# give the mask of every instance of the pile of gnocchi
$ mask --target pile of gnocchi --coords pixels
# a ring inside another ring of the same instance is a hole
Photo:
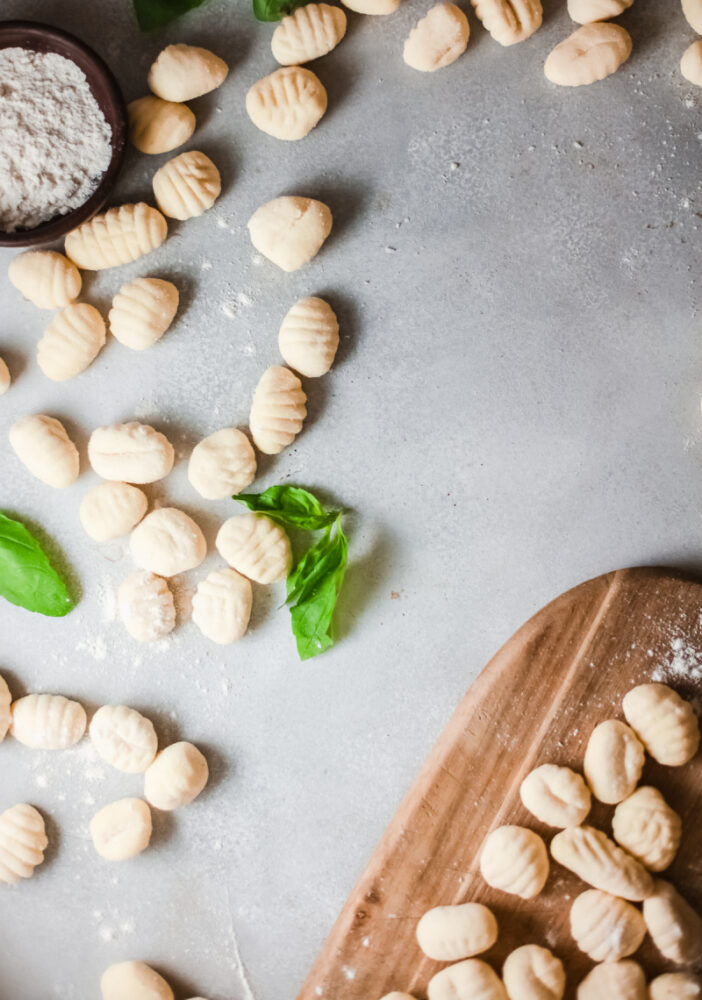
[[[631,958],[648,934],[661,955],[675,965],[690,967],[702,962],[702,919],[670,882],[655,877],[670,866],[681,842],[681,820],[656,787],[639,785],[646,753],[660,764],[678,767],[690,761],[700,747],[700,726],[691,705],[665,684],[651,683],[636,686],[625,695],[622,706],[626,723],[612,718],[594,727],[584,755],[583,776],[567,767],[545,762],[527,775],[519,786],[522,803],[541,823],[559,829],[549,844],[552,859],[579,877],[589,888],[576,897],[570,909],[570,930],[577,947],[597,963],[577,987],[577,1000],[701,1000],[702,982],[690,971],[665,973],[647,984],[642,967]],[[562,961],[547,948],[529,942],[508,955],[500,978],[488,963],[475,957],[489,950],[498,939],[498,922],[488,907],[476,902],[432,908],[420,920],[416,929],[417,942],[428,958],[453,963],[432,977],[427,990],[429,1000],[562,1000],[567,980]],[[490,831],[483,844],[479,861],[481,876],[490,887],[526,899],[535,898],[545,886],[550,872],[549,852],[542,837],[527,827],[508,825]],[[611,835],[585,823],[593,798],[615,807]],[[408,993],[387,994],[382,1000],[414,1000]]]

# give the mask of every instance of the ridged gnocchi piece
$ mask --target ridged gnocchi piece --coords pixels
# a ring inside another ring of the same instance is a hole
[[[655,872],[663,871],[672,863],[680,843],[682,826],[680,816],[668,805],[660,792],[651,786],[642,786],[615,808],[612,824],[614,839],[649,870]]]
[[[174,1000],[174,995],[166,980],[143,961],[126,961],[111,965],[105,971],[101,979],[101,992],[102,1000]]]
[[[342,0],[344,6],[358,13],[362,14],[375,16],[392,14],[399,6],[402,0]]]
[[[498,934],[497,920],[490,909],[480,903],[468,902],[463,904],[448,906],[438,906],[426,912],[418,922],[416,930],[417,941],[425,955],[439,961],[454,961],[471,957],[488,950],[496,942]]]
[[[306,416],[306,395],[298,378],[287,368],[280,366],[273,366],[265,371],[255,389],[250,412],[249,422],[251,434],[256,447],[265,454],[277,454],[290,444],[301,430]]]
[[[32,475],[47,485],[60,489],[68,487],[77,479],[79,472],[79,455],[76,447],[62,423],[55,418],[41,414],[35,414],[20,419],[11,426],[9,433],[9,442],[18,458]]]
[[[470,33],[469,22],[462,10],[453,3],[443,2],[434,5],[411,31],[404,44],[403,53],[404,62],[410,67],[422,72],[432,72],[452,64],[467,49]]]
[[[649,994],[650,1000],[699,1000],[702,996],[702,984],[696,976],[690,973],[678,972],[680,973],[667,973],[660,975],[651,981],[649,985]]]
[[[25,298],[41,309],[57,309],[66,307],[80,294],[82,283],[81,275],[75,264],[62,254],[54,251],[27,251],[14,257],[10,263],[8,273],[9,280]]]
[[[0,883],[14,884],[33,875],[35,868],[43,863],[45,850],[48,844],[43,817],[34,807],[25,803],[20,803],[9,808],[0,814]]]
[[[284,318],[280,327],[278,341],[281,354],[287,365],[307,377],[318,377],[328,372],[332,366],[339,343],[339,325],[336,315],[330,305],[323,299],[316,297],[308,297],[295,302]]]
[[[0,674],[0,743],[3,741],[9,730],[11,719],[11,704],[12,700],[9,688],[4,678]]]
[[[568,12],[572,20],[580,24],[605,21],[617,17],[632,5],[633,0],[568,0],[567,5]]]
[[[532,35],[542,25],[543,13],[541,0],[471,0],[477,16],[485,28],[497,42],[504,46],[509,46],[523,41]]]
[[[82,224],[66,236],[65,245],[66,256],[79,267],[88,270],[100,270],[131,262],[156,249],[163,243],[167,234],[167,223],[161,212],[143,202],[112,208]]]
[[[123,345],[133,350],[140,351],[147,349],[157,342],[169,328],[176,314],[179,303],[179,292],[175,285],[169,281],[150,277],[140,277],[122,286],[114,298],[108,318],[112,335]]]
[[[575,87],[589,84],[603,79],[617,71],[630,56],[632,49],[632,40],[627,31],[619,25],[606,22],[598,22],[584,25],[555,47],[548,56],[544,65],[544,74],[549,81],[560,86]]]
[[[633,792],[641,776],[645,757],[643,745],[629,726],[617,720],[607,720],[596,726],[591,735],[586,748],[584,759],[584,773],[592,792],[599,801],[610,804],[618,803]]]
[[[520,796],[523,804],[537,819],[548,825],[561,828],[580,825],[588,815],[591,805],[591,797],[590,792],[582,776],[569,768],[552,764],[543,764],[532,771],[524,778],[520,786]]]
[[[702,41],[698,40],[690,45],[683,54],[680,64],[680,70],[683,77],[691,83],[697,86],[702,86]]]
[[[669,687],[658,682],[638,686],[628,692],[623,699],[623,710],[627,721],[651,756],[659,763],[670,766],[680,766],[688,762],[696,754],[700,741],[700,729],[698,720],[690,704]]]
[[[188,478],[191,484],[201,496],[207,499],[222,499],[239,493],[251,483],[255,477],[257,465],[254,451],[247,437],[236,428],[223,428],[200,441],[193,450],[188,467]]]
[[[283,270],[289,272],[297,270],[316,256],[332,229],[332,215],[327,205],[314,199],[298,196],[282,196],[259,207],[249,220],[248,227],[251,241],[256,250]]]
[[[194,568],[204,560],[207,552],[207,544],[201,529],[192,518],[177,508],[165,507],[154,510],[146,516],[133,532],[130,539],[130,551],[135,564],[141,568],[163,577],[170,577]]]
[[[176,615],[173,595],[164,579],[149,572],[137,572],[127,577],[121,584],[118,590],[118,609],[119,615],[129,634],[139,642],[151,642],[163,639],[174,629],[176,622]]]
[[[697,34],[702,34],[702,0],[682,0],[682,11],[688,23]]]
[[[153,93],[164,100],[176,102],[189,101],[212,91],[222,84],[228,73],[228,64],[208,49],[184,44],[172,44],[163,49],[151,67],[148,76],[148,85]]]
[[[528,944],[518,948],[509,954],[503,966],[503,981],[509,1000],[561,1000],[565,989],[566,977],[562,962],[549,949],[532,944]]]
[[[105,705],[97,710],[90,722],[89,735],[98,755],[111,766],[120,771],[131,774],[144,772],[155,758],[158,747],[158,739],[152,722],[136,710],[123,705]]]
[[[11,384],[11,377],[9,369],[4,359],[0,356],[0,396],[4,394],[9,388]]]
[[[323,56],[333,50],[344,37],[347,27],[347,19],[343,9],[324,3],[309,3],[289,15],[284,17],[272,36],[271,45],[272,53],[277,62],[285,66],[300,65]]]
[[[11,728],[12,736],[26,746],[34,749],[53,750],[66,749],[76,744],[84,735],[87,722],[85,710],[82,705],[61,695],[45,694],[29,694],[13,702],[11,708],[12,715]]]
[[[318,123],[327,109],[327,92],[320,80],[312,71],[300,66],[284,66],[253,84],[246,96],[246,110],[253,124],[262,131],[276,138],[287,141],[299,140],[308,134]]]
[[[575,899],[570,912],[571,933],[579,949],[596,962],[608,962],[617,961],[634,953],[642,943],[646,932],[646,927],[642,914],[636,907],[620,898],[597,889],[591,889],[582,893]]]
[[[204,579],[198,585],[192,601],[192,619],[203,634],[217,644],[226,645],[235,642],[245,634],[248,627],[252,605],[252,590],[250,581],[232,568],[212,572]]]
[[[137,487],[124,483],[107,481],[100,484],[87,493],[81,503],[79,511],[80,520],[85,531],[94,541],[103,542],[127,535],[145,515],[148,504],[145,494]]]
[[[88,442],[88,455],[90,463],[95,472],[104,479],[135,484],[147,484],[163,479],[172,469],[175,455],[173,447],[166,437],[149,425],[133,421],[123,424],[115,424],[94,430]]]
[[[221,192],[221,179],[219,171],[210,158],[200,151],[189,150],[171,159],[156,172],[153,178],[153,191],[159,208],[167,217],[182,220],[200,216],[212,206]]]
[[[653,893],[644,901],[643,914],[647,929],[656,947],[664,957],[677,964],[694,964],[702,960],[702,917],[683,899],[672,885],[662,880],[655,880]]]
[[[289,539],[283,528],[264,515],[249,513],[232,517],[226,520],[221,527],[216,538],[216,547],[220,555],[231,567],[250,579],[261,584],[268,584],[282,580],[287,576],[292,564],[292,553]]]
[[[149,95],[132,101],[127,107],[131,142],[140,152],[151,155],[169,152],[185,143],[193,134],[196,124],[195,114],[183,103],[164,100],[158,97]]]
[[[485,881],[492,887],[526,899],[532,898],[540,893],[546,883],[549,872],[549,861],[544,841],[533,831],[520,826],[508,825],[497,828],[487,836],[480,853],[480,870]]]
[[[91,820],[89,828],[93,844],[98,854],[106,860],[117,861],[126,860],[142,852],[149,844],[152,832],[152,821],[150,809],[146,802],[138,798],[128,797],[108,804],[96,813]]]
[[[576,874],[584,881],[593,887],[631,901],[639,901],[647,898],[653,892],[653,881],[649,873],[642,865],[623,850],[603,832],[590,826],[580,826],[566,829],[560,832],[552,839],[550,848],[553,858],[563,866]]]
[[[145,797],[152,806],[163,811],[171,811],[191,803],[203,790],[207,782],[209,774],[206,758],[192,743],[182,741],[170,745],[161,751],[145,773]]]
[[[498,976],[490,966],[480,959],[470,958],[450,966],[435,974],[427,985],[428,1000],[461,1000],[465,997],[471,1000],[507,1000],[507,995],[503,985]]]
[[[648,991],[645,976],[641,967],[634,961],[627,960],[616,962],[608,962],[595,966],[579,985],[577,991],[577,1000],[603,1000],[648,1000]]]
[[[64,381],[74,377],[89,367],[105,344],[106,332],[104,320],[96,308],[86,303],[77,303],[68,306],[55,317],[38,343],[37,352],[37,361],[40,368],[46,376],[54,381]]]

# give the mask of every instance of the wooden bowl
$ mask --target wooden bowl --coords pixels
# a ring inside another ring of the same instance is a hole
[[[64,215],[59,215],[31,229],[20,229],[12,233],[0,231],[0,246],[17,247],[38,246],[58,239],[94,215],[104,204],[115,182],[124,158],[128,133],[126,106],[118,84],[110,69],[92,49],[73,35],[48,25],[31,21],[9,20],[0,22],[0,48],[18,47],[44,53],[54,52],[75,62],[84,73],[90,88],[111,130],[111,159],[96,188],[86,202]]]

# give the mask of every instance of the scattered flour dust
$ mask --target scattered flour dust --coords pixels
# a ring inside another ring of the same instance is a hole
[[[666,661],[655,669],[651,675],[651,680],[656,682],[693,681],[702,681],[702,652],[680,636],[673,638],[670,643],[670,652]]]
[[[0,50],[0,229],[11,233],[20,227],[32,227],[80,206],[90,197],[111,160],[111,130],[89,86],[84,73],[73,61],[55,53],[41,53],[15,47]]]

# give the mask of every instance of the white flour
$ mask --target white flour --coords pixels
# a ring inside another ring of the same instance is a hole
[[[39,53],[15,47],[0,50],[0,229],[11,233],[20,227],[33,227],[58,215],[63,215],[84,203],[94,190],[111,157],[111,130],[90,89],[84,73],[74,62],[55,53]]]

